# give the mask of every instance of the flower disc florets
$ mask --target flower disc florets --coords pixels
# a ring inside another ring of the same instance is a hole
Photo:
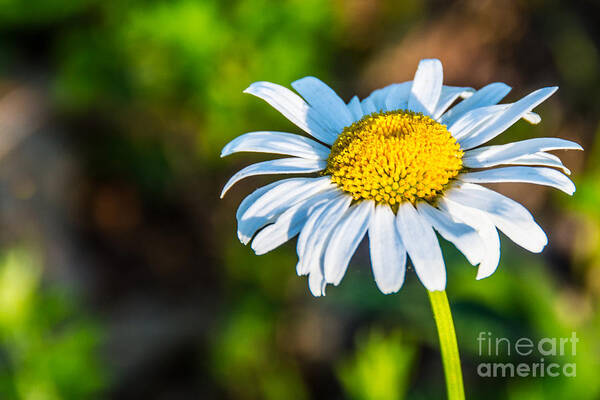
[[[419,199],[432,200],[442,192],[451,179],[457,176],[462,167],[462,152],[459,145],[445,126],[422,114],[409,111],[396,111],[371,114],[345,128],[333,144],[324,173],[344,191],[352,195],[355,200],[368,199],[392,205],[405,201],[414,203]]]

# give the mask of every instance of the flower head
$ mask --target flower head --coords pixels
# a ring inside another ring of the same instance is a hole
[[[376,90],[363,100],[353,97],[347,104],[328,86],[312,76],[291,83],[299,95],[281,86],[266,82],[255,82],[245,91],[265,100],[314,139],[289,133],[267,131],[246,133],[231,142],[222,150],[222,156],[244,151],[270,153],[290,156],[251,165],[236,173],[224,187],[222,197],[234,183],[248,176],[268,174],[303,174],[311,176],[283,179],[258,189],[243,200],[237,211],[238,236],[244,245],[252,241],[252,247],[258,255],[270,251],[297,235],[298,275],[309,275],[309,288],[315,296],[323,295],[327,284],[339,285],[352,256],[364,236],[368,234],[372,267],[376,283],[383,293],[395,293],[403,285],[408,255],[421,282],[430,291],[445,290],[446,274],[443,258],[435,231],[458,248],[472,265],[478,265],[477,279],[488,277],[496,270],[500,255],[499,229],[521,247],[539,253],[548,242],[545,233],[522,205],[479,184],[493,182],[524,182],[554,187],[572,195],[576,189],[567,175],[571,172],[548,150],[583,149],[577,143],[557,138],[536,138],[502,145],[482,146],[522,118],[532,123],[539,123],[541,118],[531,111],[556,91],[556,87],[541,88],[513,103],[498,104],[511,88],[502,83],[492,83],[476,91],[466,87],[444,86],[442,66],[438,59],[421,60],[413,80]]]
[[[365,199],[392,206],[408,200],[413,203],[418,199],[433,200],[462,169],[462,152],[459,145],[445,126],[425,115],[408,111],[395,111],[367,115],[343,130],[333,144],[323,175],[331,175],[332,182],[337,183],[341,190],[353,195],[354,200]]]

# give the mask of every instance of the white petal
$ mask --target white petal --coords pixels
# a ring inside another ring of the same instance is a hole
[[[247,133],[237,137],[226,145],[221,152],[221,158],[237,152],[255,152],[279,154],[294,156],[307,159],[327,159],[330,149],[319,143],[306,137],[295,134],[281,132],[265,131]]]
[[[393,111],[406,109],[408,106],[408,102],[410,93],[411,91],[412,81],[395,84],[388,86],[389,89],[383,98],[383,106],[381,109],[384,111]]]
[[[441,62],[436,59],[425,59],[420,61],[417,71],[416,71],[409,97],[408,109],[417,112],[421,112],[426,115],[433,115],[440,97],[443,83],[443,70]]]
[[[565,167],[561,160],[556,156],[552,154],[542,152],[531,154],[521,156],[513,159],[508,162],[502,164],[540,166],[553,167],[561,169],[566,175],[570,175],[571,171]]]
[[[309,257],[305,257],[307,247],[315,230],[316,230],[323,214],[327,209],[331,208],[334,203],[331,200],[329,203],[317,206],[311,213],[301,230],[297,241],[297,245],[296,249],[298,257],[298,262],[296,266],[296,271],[299,276],[310,274],[312,264],[307,261]]]
[[[379,110],[386,111],[390,111],[403,110],[408,108],[408,103],[413,81],[399,83],[390,85],[382,89],[377,90],[373,92],[373,99],[376,105],[380,103]],[[474,90],[472,88],[464,87],[442,86],[441,94],[435,111],[433,115],[436,119],[440,115],[459,97],[465,98],[470,96]]]
[[[417,209],[420,215],[426,219],[432,225],[434,229],[438,231],[443,238],[453,243],[465,256],[472,265],[477,265],[484,257],[483,251],[484,247],[479,235],[477,231],[468,225],[454,220],[451,215],[446,212],[433,207],[424,201],[417,203]]]
[[[436,236],[431,225],[422,217],[418,213],[412,204],[405,202],[400,205],[397,213],[396,220],[397,228],[408,254],[414,266],[417,275],[427,290],[432,291],[444,290],[446,285],[446,272],[440,247]]]
[[[341,133],[345,126],[349,126],[353,121],[352,116],[345,103],[329,86],[320,80],[312,76],[308,76],[296,81],[291,84],[294,89],[314,108],[328,121],[328,125],[337,133]]]
[[[282,213],[295,204],[301,201],[319,193],[329,188],[336,187],[330,180],[328,176],[319,178],[302,178],[288,179],[277,185],[269,185],[267,190],[259,190],[249,196],[245,199],[237,213],[238,229],[238,237],[242,243],[247,244],[258,229],[272,222]]]
[[[331,231],[342,217],[350,205],[352,198],[346,194],[340,193],[340,195],[332,200],[317,208],[309,217],[299,236],[297,244],[297,252],[299,259],[297,270],[298,275],[302,275],[312,273],[311,271],[318,270],[317,273],[323,275],[321,259],[324,247]]]
[[[314,225],[308,233],[309,237],[305,242],[304,251],[302,252],[298,251],[299,259],[297,270],[299,275],[307,273],[309,274],[308,282],[311,293],[315,296],[325,295],[325,291],[326,281],[324,275],[324,266],[323,262],[325,249],[326,250],[331,233],[337,225],[340,220],[344,216],[350,205],[352,198],[344,194],[334,201],[322,206],[322,212],[316,217]],[[306,225],[301,234],[305,233]]]
[[[373,105],[375,111],[377,112],[381,111],[385,109],[385,102],[387,97],[389,93],[397,84],[392,84],[375,90],[368,95],[363,101],[368,99]]]
[[[477,183],[488,183],[511,182],[531,183],[536,184],[554,187],[570,195],[575,192],[575,185],[569,178],[560,172],[551,168],[537,167],[516,167],[505,167],[481,171],[464,173],[459,175],[457,178],[464,182]]]
[[[467,207],[475,208],[484,212],[491,213],[495,212],[494,210],[498,209],[510,211],[514,213],[513,217],[524,219],[528,218],[532,219],[531,215],[528,210],[523,207],[515,207],[515,201],[492,190],[477,184],[467,183],[457,183],[444,192],[444,198],[457,202]]]
[[[353,122],[355,122],[359,120],[363,117],[363,112],[360,101],[357,96],[354,96],[348,104],[347,106],[351,113]]]
[[[326,247],[324,257],[324,271],[325,280],[337,286],[343,278],[350,260],[364,236],[368,228],[374,207],[374,202],[370,201],[362,201],[350,207],[332,231],[331,235]]]
[[[505,162],[525,155],[532,154],[544,151],[561,150],[567,150],[571,149],[578,150],[584,150],[581,146],[574,142],[558,138],[536,138],[500,145],[487,146],[466,151],[463,158],[464,166],[476,168],[487,167],[501,164]]]
[[[445,198],[463,205],[469,207],[485,212],[495,225],[517,244],[530,251],[536,253],[541,252],[547,243],[547,238],[544,232],[534,220],[530,212],[520,204],[513,200],[494,191],[479,185],[468,184],[464,184],[446,191]]]
[[[302,178],[289,178],[287,179],[279,180],[272,183],[259,188],[246,197],[244,199],[240,204],[237,210],[236,215],[236,219],[239,220],[240,218],[254,202],[258,199],[264,194],[268,191],[282,184],[288,184],[288,182],[298,182],[298,184],[305,181],[308,182],[312,182],[312,179]]]
[[[467,99],[459,103],[447,112],[441,117],[441,123],[451,126],[456,121],[467,112],[477,108],[494,105],[504,98],[511,90],[510,86],[499,82],[492,83],[480,89]]]
[[[292,238],[299,233],[311,212],[318,206],[339,196],[339,190],[336,188],[330,188],[321,193],[292,206],[278,217],[275,223],[267,226],[256,234],[252,242],[252,248],[257,255],[262,255],[278,247]]]
[[[372,104],[373,108],[373,112],[378,112],[386,110],[386,101],[390,93],[397,87],[406,85],[410,86],[410,81],[408,82],[396,83],[388,85],[382,88],[377,89],[370,93],[363,101],[363,102],[367,100]]]
[[[374,276],[377,285],[381,292],[385,294],[395,293],[401,288],[404,281],[406,266],[406,251],[396,228],[395,217],[394,213],[388,205],[377,205],[376,207],[368,229],[371,263]]]
[[[439,119],[442,115],[459,97],[464,98],[471,97],[474,89],[466,87],[443,86],[440,97],[437,104],[436,108],[432,116],[435,120]]]
[[[471,136],[473,132],[476,132],[488,126],[506,110],[508,106],[506,105],[493,105],[473,109],[465,113],[448,126],[448,130],[452,133],[453,137],[459,142]]]
[[[373,99],[367,98],[366,98],[361,101],[361,108],[363,109],[363,113],[364,115],[368,115],[374,113],[378,111],[375,105],[372,100]]]
[[[317,297],[324,296],[325,294],[326,282],[324,278],[323,273],[321,269],[317,271],[311,272],[308,277],[309,289],[313,295],[313,296]]]
[[[316,172],[325,169],[327,162],[326,160],[311,160],[299,158],[284,158],[280,159],[272,160],[256,163],[248,166],[239,171],[231,177],[224,187],[221,194],[221,198],[223,198],[227,191],[237,182],[247,177],[259,175],[280,174],[291,174]]]
[[[561,168],[565,174],[570,175],[570,170],[564,166],[559,158],[555,155],[542,152],[537,152],[539,153],[527,154],[511,157],[510,154],[500,154],[501,157],[497,157],[486,159],[484,157],[472,158],[467,159],[467,157],[463,157],[463,166],[470,168],[484,168],[502,165],[534,165]],[[484,161],[478,161],[482,159]]]
[[[459,140],[462,149],[469,149],[487,142],[495,137],[512,125],[555,92],[558,87],[550,87],[537,90],[516,102],[511,104],[490,123],[470,133],[470,135]]]
[[[500,244],[498,232],[493,222],[488,218],[487,214],[473,208],[463,206],[444,198],[439,200],[438,205],[441,209],[447,212],[455,219],[463,222],[472,227],[478,232],[484,247],[483,258],[479,265],[476,279],[482,279],[488,277],[494,273],[498,266],[500,255]]]
[[[254,95],[264,100],[277,110],[293,123],[315,138],[327,144],[333,144],[338,134],[325,124],[324,125],[323,117],[319,112],[311,107],[299,96],[288,89],[282,86],[268,82],[255,82],[248,87],[244,92]]]
[[[505,112],[511,107],[511,104],[499,104],[495,105],[482,107],[471,110],[463,114],[453,122],[448,129],[459,142],[463,141],[467,138],[489,127]],[[520,117],[533,124],[539,123],[541,119],[538,114],[531,112],[526,112]]]
[[[534,112],[528,112],[524,114],[522,118],[528,122],[534,125],[540,123],[541,121],[541,116],[538,114]]]
[[[408,103],[413,81],[407,81],[405,82],[392,84],[380,89],[373,91],[367,98],[363,100],[363,110],[365,115],[375,112],[384,111],[389,111],[404,110],[408,108]],[[435,114],[440,114],[444,111],[438,111],[442,108],[445,110],[455,100],[459,97],[467,98],[472,94],[473,89],[465,87],[442,86],[440,101],[436,110]],[[366,110],[364,105],[365,101],[369,103]]]

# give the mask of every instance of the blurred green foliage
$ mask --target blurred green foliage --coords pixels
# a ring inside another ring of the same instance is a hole
[[[292,358],[276,351],[277,347],[273,346],[277,338],[276,326],[273,322],[273,311],[259,299],[246,298],[244,302],[239,304],[237,309],[227,316],[225,320],[214,345],[212,357],[216,376],[228,393],[235,398],[262,399],[273,400],[285,398],[292,398],[302,400],[308,398],[299,370]]]
[[[105,109],[110,112],[119,106],[119,114],[138,112],[146,114],[159,124],[157,129],[181,130],[186,128],[196,132],[198,154],[204,159],[212,159],[217,155],[225,140],[248,128],[248,121],[266,116],[265,108],[248,108],[242,92],[250,82],[263,79],[285,83],[310,73],[322,72],[332,35],[332,4],[315,0],[292,0],[281,2],[243,0],[228,2],[213,0],[176,0],[154,2],[134,1],[125,3],[109,2],[101,5],[103,22],[93,29],[86,26],[68,33],[60,43],[55,93],[63,107],[76,110]]]
[[[338,369],[340,379],[346,391],[352,399],[365,400],[400,400],[406,398],[415,358],[415,346],[404,342],[400,330],[388,336],[377,330],[373,330],[367,334],[358,335],[356,339],[356,354],[350,359],[343,362]]]
[[[102,330],[95,321],[76,308],[76,301],[63,290],[40,286],[41,267],[33,252],[21,248],[2,252],[0,259],[0,397],[4,399],[43,400],[74,399],[89,398],[96,395],[105,387],[107,376],[98,353]]]
[[[33,27],[37,25],[46,25],[66,18],[84,10],[88,6],[96,0],[34,0],[26,2],[15,0],[2,0],[0,3],[0,21],[4,26]]]

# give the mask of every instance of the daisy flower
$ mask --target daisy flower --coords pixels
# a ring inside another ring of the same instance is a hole
[[[270,82],[254,82],[245,92],[263,99],[311,137],[282,132],[265,131],[246,133],[227,144],[222,151],[221,157],[238,152],[261,152],[288,156],[251,165],[236,173],[225,185],[221,197],[237,182],[249,176],[269,174],[302,174],[306,176],[280,180],[258,189],[243,200],[237,212],[238,236],[243,244],[250,243],[257,254],[267,253],[297,235],[298,275],[308,275],[309,289],[316,296],[324,295],[327,284],[339,285],[351,258],[364,236],[368,235],[372,269],[377,286],[384,294],[397,292],[404,282],[407,258],[411,260],[418,278],[429,291],[444,291],[446,283],[446,270],[436,231],[444,239],[454,244],[472,265],[478,266],[477,279],[488,277],[496,270],[500,255],[499,230],[518,245],[532,252],[541,252],[548,239],[528,210],[513,200],[485,187],[481,183],[522,182],[550,186],[572,195],[576,187],[567,176],[570,172],[550,150],[583,149],[577,143],[557,138],[536,138],[500,145],[482,146],[503,132],[520,119],[536,124],[542,119],[531,111],[556,91],[557,87],[541,88],[513,103],[498,104],[512,88],[503,83],[492,83],[478,90],[443,85],[442,63],[435,58],[420,61],[413,80],[378,89],[362,100],[355,96],[347,104],[326,84],[314,77],[305,77],[290,84],[297,93]]]

